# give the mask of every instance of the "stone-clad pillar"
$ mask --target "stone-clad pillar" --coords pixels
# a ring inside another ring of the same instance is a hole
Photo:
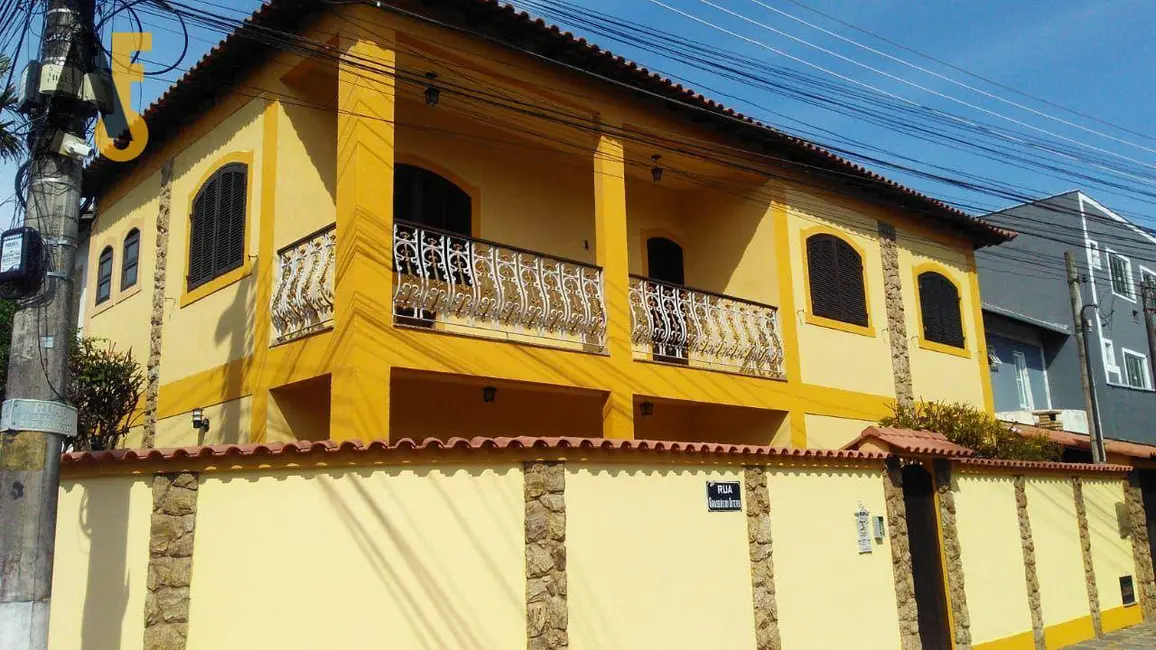
[[[888,337],[890,344],[896,399],[900,406],[909,406],[914,402],[914,397],[902,289],[902,280],[900,271],[896,229],[891,224],[879,220],[878,228],[883,271]]]
[[[169,159],[160,168],[160,192],[158,198],[158,210],[156,222],[155,251],[155,266],[153,276],[153,290],[150,319],[149,353],[146,364],[146,381],[142,447],[149,448],[155,446],[155,440],[160,382],[159,370],[161,358],[167,276],[167,261],[172,191],[173,160]]]
[[[1085,579],[1090,611],[1096,636],[1103,635],[1100,605],[1091,549],[1091,541],[1090,532],[1082,486],[1082,480],[1078,477],[1073,477],[1073,487],[1076,511],[1085,575]]]
[[[921,650],[922,645],[919,627],[918,608],[915,593],[912,561],[902,480],[902,469],[896,458],[887,464],[883,478],[886,510],[892,557],[893,573],[900,630],[901,650]]]
[[[157,474],[152,482],[153,510],[151,518],[145,611],[144,650],[183,650],[186,646],[190,600],[190,590],[198,490],[197,474],[183,473],[179,474]]]
[[[1145,510],[1137,472],[1133,471],[1129,476],[1125,491],[1125,499],[1132,536],[1132,546],[1135,565],[1136,585],[1143,614],[1146,620],[1152,620],[1156,615],[1156,578],[1154,574]]]
[[[964,585],[964,577],[956,518],[956,509],[952,487],[952,463],[944,459],[935,459],[934,464],[934,474],[944,557],[947,575],[948,591],[951,609],[955,642],[955,650],[971,650],[970,620]]]
[[[524,464],[525,538],[527,632],[527,650],[563,650],[568,648],[568,612],[566,558],[566,515],[564,495],[565,483],[565,465],[561,463],[530,462]]]
[[[1046,650],[1042,609],[1041,595],[1038,577],[1034,543],[1027,505],[1026,480],[1024,476],[1018,474],[1014,479],[1015,494],[1022,550],[1025,568],[1025,577],[1027,584],[1029,603],[1033,632],[1034,645],[1036,650]]]
[[[744,469],[744,489],[747,508],[748,537],[753,593],[753,604],[757,650],[780,650],[782,645],[778,624],[778,616],[775,591],[769,497],[765,466],[749,466]]]

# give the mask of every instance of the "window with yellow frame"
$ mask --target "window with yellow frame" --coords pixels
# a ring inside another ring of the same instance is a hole
[[[922,265],[915,269],[915,274],[919,305],[919,332],[920,346],[926,349],[961,356],[968,356],[963,320],[962,295],[959,285],[939,266]]]
[[[824,228],[806,230],[803,235],[804,274],[807,280],[807,305],[806,318],[808,323],[873,337],[868,299],[864,255],[863,250],[833,230]]]

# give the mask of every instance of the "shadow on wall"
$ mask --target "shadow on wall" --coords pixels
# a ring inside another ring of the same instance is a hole
[[[215,342],[225,350],[228,360],[243,359],[254,350],[255,302],[257,271],[240,280],[234,290],[226,288],[233,293],[233,298],[220,314],[215,331]],[[219,422],[210,423],[214,429],[219,427],[220,443],[228,444],[249,442],[250,419],[243,417],[245,410],[237,408],[222,408]],[[238,395],[242,393],[245,373],[231,372],[226,374],[223,395]],[[248,254],[252,262],[256,252],[257,229],[249,223],[250,235]],[[198,434],[198,444],[206,444],[206,435],[203,431]],[[196,309],[198,305],[194,304],[187,308]]]
[[[128,521],[132,481],[106,481],[101,483],[108,490],[101,490],[97,498],[93,499],[93,490],[86,491],[79,512],[79,531],[87,539],[88,553],[88,573],[83,604],[82,627],[80,635],[82,650],[107,650],[122,647],[122,624],[128,614],[127,609],[131,577],[127,573]],[[81,489],[80,484],[73,484],[70,489]]]
[[[448,471],[431,469],[336,471],[316,475],[314,479],[382,585],[399,607],[398,615],[407,621],[411,632],[423,648],[496,648],[495,639],[486,638],[486,628],[479,619],[483,611],[494,612],[493,602],[483,608],[470,606],[463,594],[454,591],[457,580],[449,563],[435,562],[438,543],[423,536],[421,532],[437,530],[429,521],[430,513],[449,513],[448,530],[454,531],[453,545],[474,558],[490,582],[502,585],[502,609],[513,610],[522,618],[524,595],[511,588],[510,577],[492,558],[521,552],[523,541],[520,535],[504,537],[500,551],[482,542],[457,500],[446,489],[447,477],[463,471],[476,479],[489,470],[472,467]],[[437,507],[413,511],[406,505],[412,502],[392,486],[399,472],[414,472],[420,479],[431,482],[436,492]],[[477,491],[485,516],[497,520],[503,519],[496,506],[482,497],[485,491]],[[337,484],[343,480],[348,489],[338,489]],[[447,549],[443,540],[440,551]]]

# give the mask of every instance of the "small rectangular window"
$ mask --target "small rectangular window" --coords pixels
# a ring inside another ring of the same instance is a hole
[[[1113,252],[1109,254],[1109,262],[1111,279],[1113,292],[1117,294],[1128,298],[1132,298],[1134,294],[1132,288],[1132,278],[1131,274],[1130,261],[1126,258]]]
[[[1031,390],[1030,380],[1025,353],[1018,351],[1014,351],[1013,354],[1016,371],[1016,379],[1019,398],[1020,409],[1031,411],[1035,410],[1034,401]]]
[[[1128,351],[1124,351],[1123,355],[1125,363],[1125,378],[1128,385],[1134,388],[1138,388],[1145,389],[1149,388],[1147,360],[1144,356]]]

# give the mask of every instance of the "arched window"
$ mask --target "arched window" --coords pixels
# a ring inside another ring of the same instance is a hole
[[[244,260],[247,190],[247,164],[233,163],[224,166],[212,175],[199,190],[193,202],[189,249],[188,290],[193,289],[242,265]]]
[[[102,251],[99,257],[97,273],[96,298],[95,303],[100,304],[108,300],[111,295],[111,287],[113,260],[113,250],[111,246],[107,246]]]
[[[138,279],[139,252],[140,246],[140,231],[134,227],[125,238],[124,242],[122,262],[122,276],[121,289],[124,290],[129,288],[136,284]]]
[[[394,214],[396,219],[469,237],[472,233],[471,196],[447,179],[431,171],[411,165],[399,164],[395,166]]]
[[[864,327],[868,326],[868,316],[862,259],[858,251],[847,242],[832,234],[816,234],[806,239],[808,277],[812,314],[817,316]]]
[[[918,275],[919,295],[924,340],[959,348],[963,348],[965,344],[962,322],[959,291],[955,284],[940,273],[928,271]]]

